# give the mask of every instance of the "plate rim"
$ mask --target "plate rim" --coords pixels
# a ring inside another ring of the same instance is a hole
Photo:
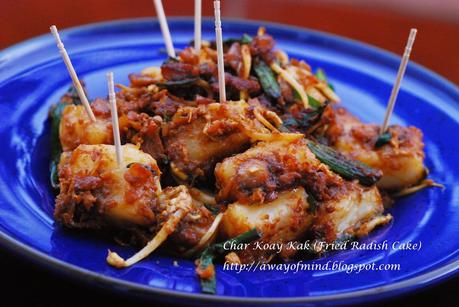
[[[251,297],[215,295],[199,293],[191,293],[154,287],[120,279],[92,271],[60,260],[22,242],[0,230],[0,245],[4,247],[9,251],[20,256],[53,272],[76,280],[80,280],[113,291],[129,294],[141,294],[148,297],[154,294],[163,295],[155,299],[190,299],[196,302],[218,302],[248,304],[306,303],[349,301],[351,300],[370,301],[403,294],[436,284],[459,273],[459,259],[448,262],[440,267],[411,278],[386,285],[374,287],[367,289],[328,295],[285,297]],[[261,20],[252,20],[248,21],[241,18],[223,18],[223,21],[254,25],[260,25],[321,36],[381,54],[382,58],[399,61],[401,56],[373,45],[342,36],[326,32],[302,27]],[[119,19],[86,24],[60,30],[61,35],[88,29],[113,26],[117,25],[148,22],[157,23],[157,18],[145,17],[141,18],[133,18]],[[435,72],[411,60],[409,65],[417,74],[421,74],[433,81],[447,92],[459,97],[459,87],[451,81]],[[10,46],[0,51],[0,68],[9,60],[1,61],[6,55],[28,46],[37,45],[50,42],[51,38],[48,34],[43,34]],[[192,17],[182,17],[169,17],[168,20],[174,22],[194,21]],[[205,21],[214,20],[206,16]]]

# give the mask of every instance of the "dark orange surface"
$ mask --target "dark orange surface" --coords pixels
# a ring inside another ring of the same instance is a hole
[[[402,52],[410,27],[416,27],[419,31],[411,59],[426,66],[443,75],[459,85],[459,23],[444,22],[440,18],[431,19],[369,6],[361,7],[332,3],[323,4],[318,1],[278,0],[223,0],[222,13],[224,17],[239,17],[285,23],[334,33],[369,43],[400,54]],[[28,38],[47,32],[50,24],[55,24],[62,28],[100,21],[124,18],[156,16],[152,0],[66,0],[62,1],[50,0],[1,0],[0,5],[0,49]],[[193,0],[163,0],[167,16],[193,15]],[[203,15],[213,15],[211,0],[203,0]]]

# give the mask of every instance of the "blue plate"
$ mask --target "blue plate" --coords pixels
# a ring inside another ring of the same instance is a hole
[[[426,146],[426,162],[431,172],[430,177],[446,186],[445,190],[433,188],[399,200],[390,211],[395,222],[374,232],[361,242],[419,242],[423,245],[419,251],[385,250],[351,250],[332,254],[312,262],[324,264],[330,261],[346,264],[400,264],[400,270],[347,273],[343,270],[286,272],[279,271],[235,273],[217,266],[218,283],[216,296],[200,294],[200,288],[192,262],[155,255],[130,268],[117,270],[104,263],[108,247],[127,257],[136,250],[118,246],[106,238],[64,230],[53,222],[54,197],[48,183],[49,137],[48,109],[68,88],[70,80],[51,35],[46,35],[17,45],[0,53],[0,130],[1,155],[0,172],[0,242],[6,247],[28,257],[44,267],[122,292],[159,299],[191,302],[218,301],[246,303],[263,301],[276,302],[353,302],[378,299],[414,290],[453,275],[459,268],[459,172],[457,157],[459,150],[459,89],[439,76],[413,63],[409,64],[393,118],[394,123],[422,127]],[[325,69],[346,107],[366,121],[381,122],[400,58],[394,55],[367,45],[327,34],[269,23],[229,20],[224,22],[224,37],[238,37],[244,33],[255,34],[259,25],[265,25],[278,42],[277,46],[287,51],[290,56],[305,60],[313,66]],[[165,58],[163,42],[158,23],[150,18],[97,24],[61,31],[62,38],[80,76],[86,81],[91,98],[106,96],[105,72],[114,70],[117,83],[128,83],[127,75],[148,66],[159,65]],[[176,48],[183,48],[193,37],[192,19],[169,19]],[[214,25],[210,19],[203,22],[203,37],[210,40],[214,38]]]

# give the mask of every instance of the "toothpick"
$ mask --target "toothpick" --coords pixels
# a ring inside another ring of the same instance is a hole
[[[215,21],[216,43],[217,48],[218,66],[219,93],[220,98],[220,102],[225,102],[226,100],[225,78],[223,50],[222,35],[220,7],[220,1],[216,0],[214,1]]]
[[[200,55],[201,45],[201,17],[202,1],[200,0],[195,0],[195,12],[194,19],[195,17],[194,24],[194,35],[195,33],[194,42],[194,46],[195,52],[198,56]]]
[[[62,41],[61,40],[57,29],[55,25],[52,25],[50,28],[51,32],[55,39],[60,53],[66,66],[78,95],[91,121],[95,122],[96,120],[84,91],[77,75]]]
[[[412,28],[410,32],[409,36],[398,72],[389,100],[386,111],[382,127],[381,126],[380,134],[385,133],[388,127],[391,115],[392,115],[394,107],[398,94],[400,87],[409,59],[413,44],[416,36],[417,29]]]
[[[160,26],[165,43],[167,51],[169,57],[175,58],[176,56],[169,29],[161,0],[154,0],[154,3],[160,25]]]
[[[113,132],[115,147],[116,153],[116,157],[118,166],[121,166],[122,162],[122,154],[120,136],[119,126],[115,92],[114,85],[114,77],[112,72],[108,72],[107,75],[108,86],[109,98],[111,113]]]

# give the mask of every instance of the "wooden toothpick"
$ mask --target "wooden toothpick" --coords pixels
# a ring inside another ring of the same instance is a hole
[[[214,2],[215,22],[216,42],[218,62],[218,72],[219,90],[220,102],[226,102],[225,76],[224,65],[223,48],[222,35],[220,5],[220,1],[216,0]]]
[[[108,72],[107,75],[108,86],[109,100],[111,112],[112,125],[113,129],[113,134],[116,153],[116,157],[118,166],[122,166],[122,154],[120,136],[119,126],[115,92],[114,85],[114,77],[112,72]]]
[[[160,25],[160,26],[165,43],[167,51],[169,57],[175,58],[176,56],[172,41],[171,36],[169,29],[161,0],[154,0],[154,3]]]
[[[62,41],[61,40],[57,29],[55,25],[52,25],[50,28],[51,32],[54,37],[56,41],[57,46],[65,64],[72,80],[73,84],[76,89],[78,95],[91,121],[95,122],[96,120],[84,91],[77,75]]]
[[[384,134],[387,130],[391,116],[393,112],[394,107],[398,94],[400,87],[409,59],[413,44],[416,36],[417,29],[412,28],[410,32],[409,36],[398,72],[396,78],[389,100],[386,111],[382,127],[381,126],[380,134]]]
[[[194,19],[195,17],[194,24],[194,35],[195,33],[194,41],[194,45],[195,53],[200,56],[201,44],[201,19],[202,1],[200,0],[195,0],[195,12]]]

